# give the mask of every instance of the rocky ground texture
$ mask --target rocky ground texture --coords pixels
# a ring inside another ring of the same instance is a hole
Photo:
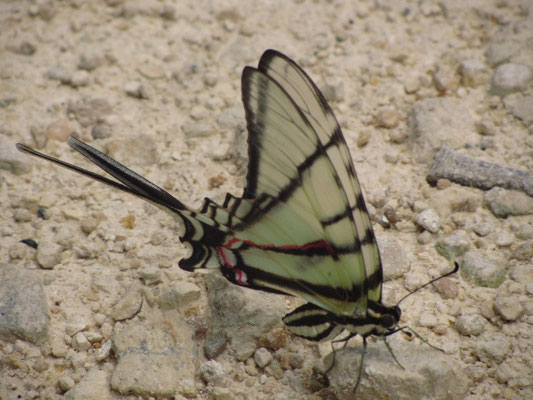
[[[357,399],[533,399],[533,4],[530,0],[364,1],[111,0],[35,1],[4,0],[0,4],[0,319],[0,399],[209,399],[351,400],[362,348],[358,338],[337,353],[334,367],[326,374],[323,369],[331,362],[330,343],[314,344],[289,335],[280,318],[300,303],[298,299],[244,290],[215,275],[189,274],[176,265],[187,251],[179,242],[176,222],[152,205],[16,151],[14,143],[21,142],[62,159],[93,168],[67,146],[66,139],[73,133],[167,189],[187,205],[199,206],[204,195],[221,202],[226,192],[241,195],[246,168],[246,137],[239,78],[244,65],[255,65],[264,50],[274,47],[301,64],[327,96],[341,124],[365,193],[384,261],[384,304],[394,304],[405,294],[460,263],[460,272],[414,294],[402,303],[402,321],[444,352],[437,351],[415,337],[400,332],[389,339],[402,370],[381,341],[370,341]]]

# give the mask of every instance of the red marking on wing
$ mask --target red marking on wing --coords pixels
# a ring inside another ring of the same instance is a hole
[[[225,249],[226,249],[237,241],[239,240],[237,239],[233,239],[227,243],[223,246],[220,246],[216,247],[218,253],[225,267],[229,269],[233,269],[236,275],[237,282],[243,285],[247,285],[246,284],[243,280],[243,271],[237,268],[233,268],[235,267],[228,259],[225,253]]]
[[[219,254],[219,255],[223,262],[226,267],[231,269],[233,266],[229,261],[226,256],[224,252],[224,248],[220,246],[216,248]],[[226,247],[225,245],[224,247]]]

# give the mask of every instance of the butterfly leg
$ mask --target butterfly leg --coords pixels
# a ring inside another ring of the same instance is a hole
[[[433,345],[426,339],[414,330],[411,328],[407,326],[398,329],[390,333],[394,333],[398,331],[407,331],[405,332],[409,334],[413,333],[412,334],[430,347],[434,349],[439,351],[444,352],[444,350],[440,348]],[[389,337],[389,334],[385,335]]]
[[[405,369],[399,361],[395,355],[389,343],[387,342],[386,337],[387,336],[382,336],[384,342],[389,351],[393,358],[400,367],[405,370]]]
[[[329,367],[326,369],[325,374],[329,373],[334,366],[335,364],[336,351],[337,351],[334,346],[334,343],[344,342],[341,348],[342,349],[346,347],[349,340],[353,337],[357,335],[357,333],[350,333],[350,334],[343,338],[330,341],[332,349],[333,359]]]
[[[363,369],[363,365],[365,353],[366,353],[367,345],[366,337],[364,335],[363,338],[363,351],[361,357],[358,373],[358,376],[356,384],[353,390],[353,393],[355,393],[360,383]]]

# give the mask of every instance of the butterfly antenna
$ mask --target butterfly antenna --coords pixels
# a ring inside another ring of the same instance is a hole
[[[425,287],[441,279],[456,273],[459,269],[459,265],[456,261],[455,264],[455,268],[451,271],[431,280],[409,293],[399,300],[397,304],[395,305],[397,306],[408,297],[413,294]]]

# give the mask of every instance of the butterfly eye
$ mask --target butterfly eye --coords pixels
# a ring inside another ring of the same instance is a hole
[[[384,328],[391,328],[395,323],[394,317],[392,315],[388,315],[388,314],[381,317],[380,321],[380,325]]]

